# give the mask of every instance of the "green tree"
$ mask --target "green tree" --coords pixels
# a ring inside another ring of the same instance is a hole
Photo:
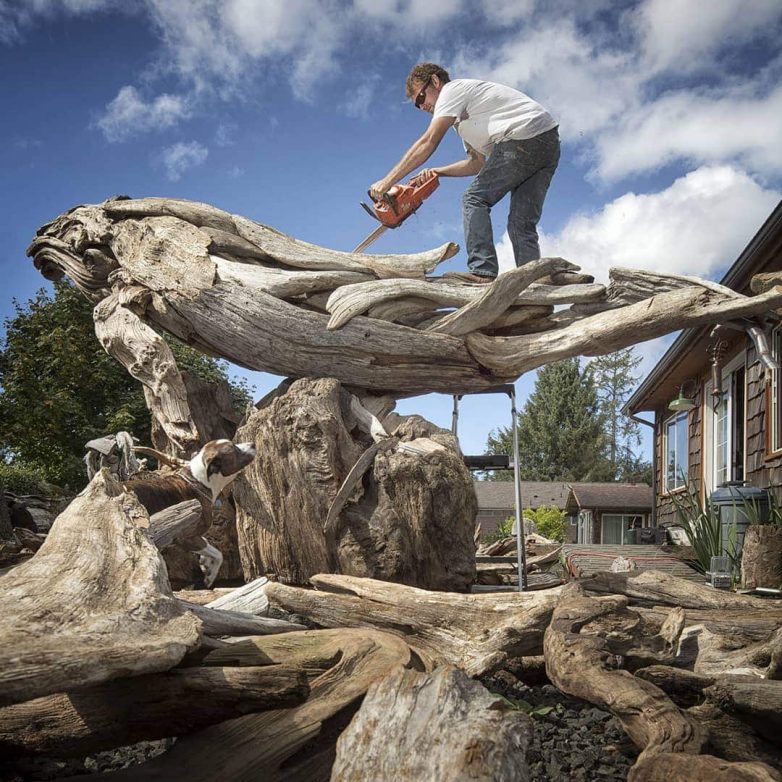
[[[639,481],[644,476],[651,476],[651,464],[640,457],[636,451],[641,442],[640,425],[621,410],[631,395],[639,379],[635,371],[643,360],[635,354],[634,347],[592,359],[587,365],[586,371],[591,373],[599,398],[600,411],[604,419],[607,442],[606,456],[613,481]]]
[[[143,443],[149,443],[150,415],[146,407],[141,386],[120,364],[106,354],[95,336],[90,303],[68,283],[56,283],[53,297],[43,290],[24,305],[14,300],[15,315],[5,320],[5,336],[0,346],[0,458],[20,469],[27,469],[55,484],[73,489],[81,487],[87,481],[82,460],[85,443],[90,439],[120,430],[129,431]],[[180,367],[188,369],[206,380],[226,379],[227,364],[206,357],[174,340],[169,340]],[[249,399],[249,389],[244,385],[233,385],[233,392],[238,404]]]
[[[592,481],[611,480],[610,469],[605,459],[606,445],[603,413],[591,373],[582,372],[578,358],[571,358],[544,367],[539,371],[534,389],[518,416],[520,458],[519,467],[522,480]],[[512,453],[512,431],[509,426],[495,431],[488,438],[487,453]],[[511,480],[512,476],[510,472],[498,473],[491,477],[500,480]]]
[[[540,534],[552,540],[563,542],[565,538],[567,523],[566,513],[555,506],[548,506],[542,505],[535,509],[528,508],[524,512],[524,517],[528,518],[534,521]]]

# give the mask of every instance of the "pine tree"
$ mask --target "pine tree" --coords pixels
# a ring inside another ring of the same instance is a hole
[[[649,475],[652,467],[635,452],[641,442],[640,427],[638,423],[621,412],[624,405],[632,393],[639,379],[635,372],[643,359],[635,355],[634,348],[630,347],[624,350],[598,357],[590,361],[586,368],[587,372],[591,373],[599,396],[601,412],[606,423],[607,449],[606,455],[613,481],[638,481]]]
[[[599,398],[590,372],[581,372],[579,358],[571,358],[540,369],[533,391],[518,416],[520,457],[518,466],[523,480],[564,481],[593,481],[610,480],[610,471],[605,458],[607,444]],[[512,429],[508,427],[491,433],[487,445],[489,453],[512,453]],[[496,473],[493,477],[500,480],[510,480],[510,473]]]

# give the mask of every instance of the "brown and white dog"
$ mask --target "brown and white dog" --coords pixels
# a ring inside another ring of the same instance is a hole
[[[202,447],[185,466],[173,473],[165,475],[135,475],[123,484],[126,489],[133,492],[150,516],[180,502],[195,499],[202,505],[202,518],[198,526],[189,537],[178,542],[197,555],[205,587],[212,587],[224,558],[219,550],[208,542],[203,536],[211,524],[213,504],[224,488],[234,480],[241,470],[250,464],[256,455],[255,445],[251,443],[236,444],[226,439],[210,441]]]

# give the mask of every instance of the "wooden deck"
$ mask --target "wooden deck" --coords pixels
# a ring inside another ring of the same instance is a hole
[[[571,573],[575,576],[588,576],[600,571],[610,570],[613,560],[620,556],[635,562],[638,570],[656,570],[682,578],[703,583],[706,578],[680,558],[656,545],[617,545],[579,544],[563,544],[563,552]]]

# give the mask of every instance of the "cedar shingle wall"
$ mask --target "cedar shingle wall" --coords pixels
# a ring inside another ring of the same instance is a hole
[[[763,366],[759,361],[753,344],[748,338],[746,344],[747,351],[745,444],[746,480],[753,486],[770,489],[778,500],[782,500],[782,457],[766,459],[767,393],[766,373]],[[702,385],[708,378],[700,377],[697,399],[699,406],[690,413],[689,432],[690,482],[700,493],[703,483],[703,464],[702,455],[703,443],[702,408],[701,403]],[[655,444],[657,451],[657,524],[676,522],[676,513],[670,500],[662,491],[664,480],[663,424],[669,412],[665,409],[656,411],[657,429]]]

